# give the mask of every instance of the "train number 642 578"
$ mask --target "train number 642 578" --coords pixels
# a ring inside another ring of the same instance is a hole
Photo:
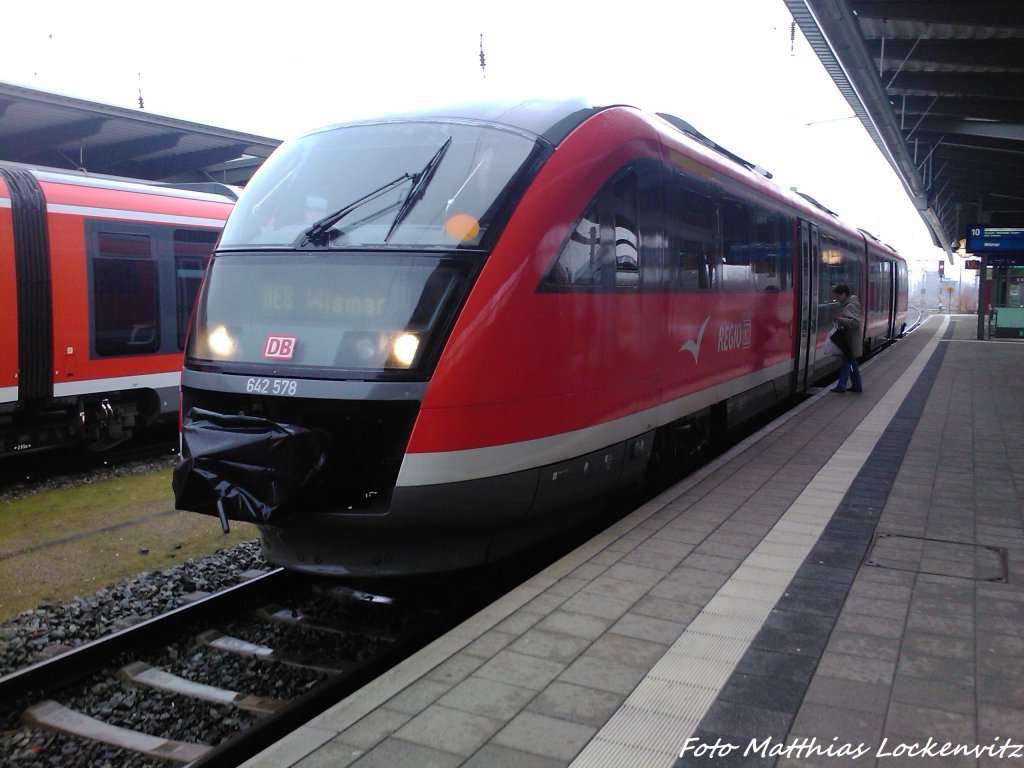
[[[254,377],[248,379],[246,385],[246,392],[254,394],[269,394],[283,396],[293,396],[297,394],[298,384],[296,380],[263,378],[259,378]]]

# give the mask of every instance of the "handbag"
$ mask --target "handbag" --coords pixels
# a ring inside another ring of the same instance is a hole
[[[836,321],[828,334],[823,349],[824,354],[832,356],[840,356],[847,360],[853,359],[849,344],[843,331]]]

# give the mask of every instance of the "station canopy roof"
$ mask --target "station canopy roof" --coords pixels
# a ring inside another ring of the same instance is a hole
[[[193,182],[213,181],[243,186],[272,151],[280,144],[278,140],[160,116],[145,111],[106,105],[0,82],[0,160],[156,181]]]
[[[1024,0],[784,0],[796,22],[842,93],[899,176],[938,245],[952,255],[970,226],[1024,226]]]

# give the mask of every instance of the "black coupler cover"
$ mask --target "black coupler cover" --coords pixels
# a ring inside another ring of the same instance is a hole
[[[325,462],[329,438],[324,432],[256,417],[220,414],[193,407],[184,417],[182,459],[174,469],[172,481],[176,508],[219,516],[218,502],[229,519],[268,525],[288,514],[289,506],[315,479]]]

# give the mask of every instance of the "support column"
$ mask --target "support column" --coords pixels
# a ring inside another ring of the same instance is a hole
[[[988,308],[984,300],[987,275],[988,263],[987,256],[983,254],[981,258],[979,281],[978,308],[977,340],[985,340],[985,325],[988,313]]]

